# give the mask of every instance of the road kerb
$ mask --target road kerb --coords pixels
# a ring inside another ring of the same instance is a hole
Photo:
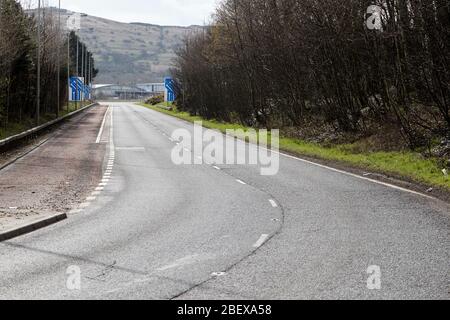
[[[67,213],[60,213],[62,214],[57,214],[49,217],[43,218],[39,220],[20,227],[4,231],[5,232],[0,232],[0,242],[12,239],[16,237],[30,233],[39,229],[41,229],[61,221],[67,219]]]

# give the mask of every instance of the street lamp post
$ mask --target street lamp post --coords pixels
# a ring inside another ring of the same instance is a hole
[[[78,107],[78,86],[79,68],[79,39],[77,35],[76,37],[77,42],[76,49],[76,86],[75,103],[75,108],[77,111]]]
[[[58,7],[59,5],[58,16],[58,33],[57,54],[57,117],[59,117],[60,107],[60,55],[61,35],[61,1],[59,0]]]
[[[36,125],[39,126],[40,118],[39,120],[40,114],[40,88],[41,66],[40,62],[41,50],[41,18],[41,0],[38,0],[38,11],[37,32],[37,87],[36,100],[37,98],[36,107]]]
[[[85,51],[84,44],[82,44],[81,47],[81,76],[83,79],[83,85],[84,83],[84,71],[85,55]],[[84,97],[84,92],[80,95],[82,95],[81,103],[81,107],[83,107]]]
[[[71,36],[73,31],[76,42],[76,55],[75,59],[76,63],[75,67],[76,69],[73,75],[76,79],[75,84],[75,94],[74,96],[75,108],[78,109],[79,90],[79,86],[78,81],[80,71],[79,68],[79,38],[75,31],[80,30],[80,16],[77,14],[73,14],[67,19],[68,39],[67,49],[68,79],[68,111],[69,109],[71,99],[70,95],[71,83],[70,77],[71,75],[70,70],[71,62]]]
[[[70,31],[68,32],[67,47],[67,112],[69,112],[70,108]]]
[[[90,88],[91,90],[91,85],[90,87],[91,81],[91,55],[92,54],[88,53],[88,61],[87,78],[87,85],[89,89],[89,93],[91,93]],[[90,95],[89,98],[91,99]]]

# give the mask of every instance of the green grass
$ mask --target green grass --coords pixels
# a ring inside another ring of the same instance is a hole
[[[4,126],[0,127],[0,140],[7,138],[7,137],[15,135],[20,133],[29,129],[29,124],[23,122],[21,123],[13,123],[9,124],[6,128]]]
[[[311,143],[296,139],[280,137],[280,149],[287,152],[299,155],[303,155],[315,158],[340,162],[346,164],[363,169],[378,172],[390,174],[445,189],[450,192],[450,179],[444,176],[440,167],[437,159],[425,159],[420,154],[411,151],[399,152],[366,152],[358,153],[352,152],[351,145],[337,145],[330,147],[325,147],[315,143]],[[198,121],[202,121],[204,127],[218,130],[225,133],[226,129],[240,129],[247,130],[250,128],[237,124],[225,123],[213,120],[206,120],[197,116],[192,116],[188,113],[175,110],[172,111],[164,109],[167,105],[165,103],[154,106],[143,104],[140,105],[190,122]]]
[[[30,118],[28,118],[19,123],[10,122],[7,126],[0,126],[0,140],[7,138],[14,135],[20,134],[20,133],[33,128],[36,126],[35,120]],[[68,109],[67,106],[63,106],[60,111],[60,117],[61,117],[80,108],[91,103],[87,101],[83,103],[79,103],[76,109],[75,103],[71,102]],[[56,114],[43,114],[40,119],[40,124],[43,124],[52,120],[56,119]]]

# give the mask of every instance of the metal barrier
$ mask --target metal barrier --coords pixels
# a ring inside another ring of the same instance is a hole
[[[94,106],[98,105],[98,103],[94,103],[72,112],[68,114],[57,119],[51,121],[39,126],[28,130],[16,135],[7,138],[2,140],[0,140],[0,147],[2,148],[14,142],[27,138],[32,135],[36,134],[45,129],[49,127],[65,120],[85,110]]]

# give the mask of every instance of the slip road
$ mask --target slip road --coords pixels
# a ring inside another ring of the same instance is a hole
[[[450,227],[449,207],[442,202],[285,156],[280,156],[279,173],[273,176],[262,176],[258,165],[175,165],[171,160],[171,153],[176,144],[170,136],[177,129],[194,130],[191,124],[131,103],[108,103],[110,110],[107,117],[98,117],[97,124],[84,133],[89,138],[85,150],[101,148],[105,151],[103,161],[91,162],[77,159],[80,176],[85,177],[94,171],[96,182],[81,201],[85,205],[78,209],[64,222],[0,244],[0,298],[35,299],[354,299],[448,299],[448,267],[450,244],[448,231]],[[53,144],[61,155],[70,155],[72,136]],[[45,161],[50,153],[39,153],[39,149],[33,154],[45,162],[46,170],[60,167],[63,161]],[[178,311],[210,317],[214,310],[206,308],[184,309]],[[9,170],[20,170],[19,163],[11,166]],[[31,153],[22,160],[33,159]],[[54,201],[64,201],[59,195]]]

